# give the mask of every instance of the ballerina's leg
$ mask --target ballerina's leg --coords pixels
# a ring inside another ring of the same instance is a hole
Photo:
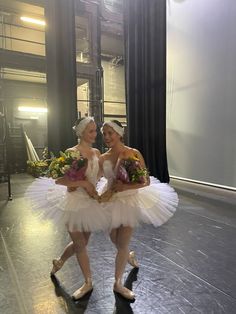
[[[71,241],[65,248],[63,252],[59,258],[56,258],[52,260],[53,267],[51,271],[51,275],[53,275],[58,271],[61,269],[64,264],[69,258],[75,254],[73,241]]]
[[[133,230],[133,229],[134,228],[122,226],[114,230],[112,230],[110,235],[112,242],[116,245],[117,251],[117,253],[115,261],[115,276],[114,291],[117,292],[127,299],[132,300],[136,297],[135,296],[133,292],[127,288],[123,286],[122,279],[122,278],[129,255],[129,245]]]
[[[81,298],[93,289],[92,281],[91,276],[91,272],[88,254],[87,251],[87,247],[86,249],[89,240],[90,234],[89,232],[82,232],[77,231],[73,232],[69,232],[70,235],[74,245],[74,250],[79,264],[85,280],[84,284],[77,290],[73,293],[72,297],[76,300],[77,300]]]

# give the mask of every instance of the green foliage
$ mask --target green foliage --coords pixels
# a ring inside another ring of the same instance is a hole
[[[47,175],[49,163],[52,161],[50,160],[42,160],[38,161],[27,161],[27,172],[33,176],[36,177],[44,176]]]

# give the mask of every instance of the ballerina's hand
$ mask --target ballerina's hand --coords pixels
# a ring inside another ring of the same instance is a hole
[[[102,194],[99,198],[99,200],[98,198],[99,203],[106,202],[108,202],[111,198],[114,193],[112,190],[108,190]]]
[[[64,177],[60,177],[55,180],[55,184],[64,185],[66,185],[68,183],[68,179]]]
[[[112,189],[114,192],[121,192],[125,190],[126,190],[126,186],[125,185],[122,181],[118,180],[117,179],[116,183],[113,184]]]
[[[87,181],[84,187],[84,188],[89,195],[89,196],[93,198],[98,199],[98,194],[95,188],[92,183],[91,183]]]

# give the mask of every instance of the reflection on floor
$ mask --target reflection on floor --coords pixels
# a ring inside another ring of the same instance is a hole
[[[97,313],[101,314],[118,313],[122,314],[131,313],[163,313],[167,314],[198,313],[210,314],[223,313],[231,314],[236,313],[236,252],[235,248],[236,228],[236,198],[234,192],[225,192],[210,188],[200,188],[193,184],[181,183],[176,181],[172,182],[180,195],[180,202],[177,213],[168,223],[157,229],[146,225],[137,229],[132,239],[131,248],[135,250],[138,257],[140,266],[139,271],[127,266],[125,275],[127,287],[132,287],[137,297],[135,303],[129,303],[113,293],[112,289],[113,281],[114,257],[115,251],[106,234],[102,233],[93,234],[89,246],[89,251],[93,273],[94,287],[93,293],[82,300],[75,302],[71,299],[71,295],[83,282],[82,276],[74,256],[67,262],[54,278],[50,278],[51,260],[60,254],[62,249],[69,240],[65,230],[59,230],[50,222],[43,222],[33,213],[24,197],[24,191],[33,179],[25,174],[13,176],[12,188],[13,200],[9,202],[5,201],[7,194],[7,187],[5,183],[0,184],[0,307],[0,313],[6,314],[31,313],[40,314],[53,313],[57,314],[66,313]]]

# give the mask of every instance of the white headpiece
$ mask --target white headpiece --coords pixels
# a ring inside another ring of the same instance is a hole
[[[83,119],[82,119],[77,126],[73,126],[73,130],[74,130],[77,136],[77,137],[81,137],[83,132],[88,124],[91,122],[94,122],[94,118],[92,117],[87,117]]]
[[[114,129],[114,131],[120,135],[122,138],[124,134],[124,129],[125,128],[121,127],[114,122],[110,121],[107,122],[104,122],[101,128],[101,132],[103,132],[103,128],[106,124],[107,125]]]

